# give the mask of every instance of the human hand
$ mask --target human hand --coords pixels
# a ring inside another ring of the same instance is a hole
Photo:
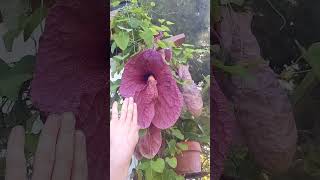
[[[87,167],[86,144],[84,135],[81,131],[75,130],[75,119],[72,113],[64,113],[61,115],[50,115],[47,120],[42,130],[34,160],[33,173],[32,180],[87,180],[87,176],[88,172]],[[13,128],[9,137],[6,164],[6,180],[26,180],[26,162],[24,154],[25,133],[23,127],[18,126]]]
[[[131,158],[134,152],[134,150],[139,138],[138,131],[139,131],[139,127],[137,123],[137,105],[133,101],[133,97],[125,99],[122,106],[120,118],[118,112],[118,106],[117,102],[114,103],[112,109],[112,115],[110,125],[110,172],[112,180],[122,180],[126,179]]]

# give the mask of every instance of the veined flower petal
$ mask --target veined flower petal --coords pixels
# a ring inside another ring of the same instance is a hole
[[[159,152],[162,142],[161,130],[151,125],[144,136],[139,139],[138,145],[137,145],[141,155],[146,158],[150,159],[152,158]]]

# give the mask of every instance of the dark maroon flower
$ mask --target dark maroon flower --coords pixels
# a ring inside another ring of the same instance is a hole
[[[70,0],[56,0],[55,4],[49,11],[46,21],[45,30],[40,40],[39,48],[35,73],[31,88],[31,93],[33,101],[41,111],[48,113],[58,113],[69,111],[75,113],[77,120],[76,124],[77,128],[84,131],[87,141],[87,148],[89,175],[90,179],[95,180],[105,179],[108,175],[106,170],[109,165],[108,148],[108,128],[106,122],[108,118],[108,102],[107,83],[108,67],[105,59],[107,50],[106,51],[107,38],[103,38],[107,33],[105,0],[93,1],[80,0],[76,1]]]
[[[183,99],[175,80],[172,75],[172,73],[168,65],[164,63],[161,54],[155,50],[149,49],[139,53],[133,57],[129,59],[128,63],[125,66],[120,87],[120,94],[124,97],[134,97],[135,102],[137,103],[138,111],[138,122],[141,128],[148,128],[151,124],[160,129],[165,129],[173,126],[179,117],[182,107]]]
[[[141,155],[146,158],[153,158],[158,152],[161,146],[161,129],[165,129],[173,126],[178,119],[182,108],[183,99],[175,80],[169,67],[164,61],[161,53],[151,49],[149,49],[139,53],[133,57],[129,59],[128,63],[125,66],[120,87],[120,94],[124,97],[134,97],[134,99],[137,104],[138,110],[138,122],[141,128],[148,128],[146,135],[140,138],[136,149],[138,157]]]

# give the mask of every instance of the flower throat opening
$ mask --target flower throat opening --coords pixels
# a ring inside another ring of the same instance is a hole
[[[152,78],[155,79],[155,76],[151,73],[146,73],[143,78],[144,78],[144,81],[147,82],[148,82],[150,76],[154,77]]]

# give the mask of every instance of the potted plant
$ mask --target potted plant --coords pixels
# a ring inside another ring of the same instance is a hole
[[[195,141],[186,141],[180,143],[186,145],[187,148],[179,154],[178,154],[176,158],[177,160],[177,166],[175,170],[178,174],[183,174],[200,173],[201,171],[201,156],[200,158],[201,151],[201,147],[199,142]]]
[[[200,117],[196,118],[192,116],[182,116],[181,119],[177,125],[183,135],[185,139],[182,141],[178,142],[178,146],[184,146],[184,148],[180,153],[176,155],[177,161],[177,166],[175,170],[177,174],[184,175],[201,174],[202,170],[202,159],[210,157],[203,157],[202,150],[204,148],[210,148],[210,138],[209,131],[206,131],[210,128],[208,122],[209,118],[205,111]],[[184,113],[187,114],[189,113]]]

